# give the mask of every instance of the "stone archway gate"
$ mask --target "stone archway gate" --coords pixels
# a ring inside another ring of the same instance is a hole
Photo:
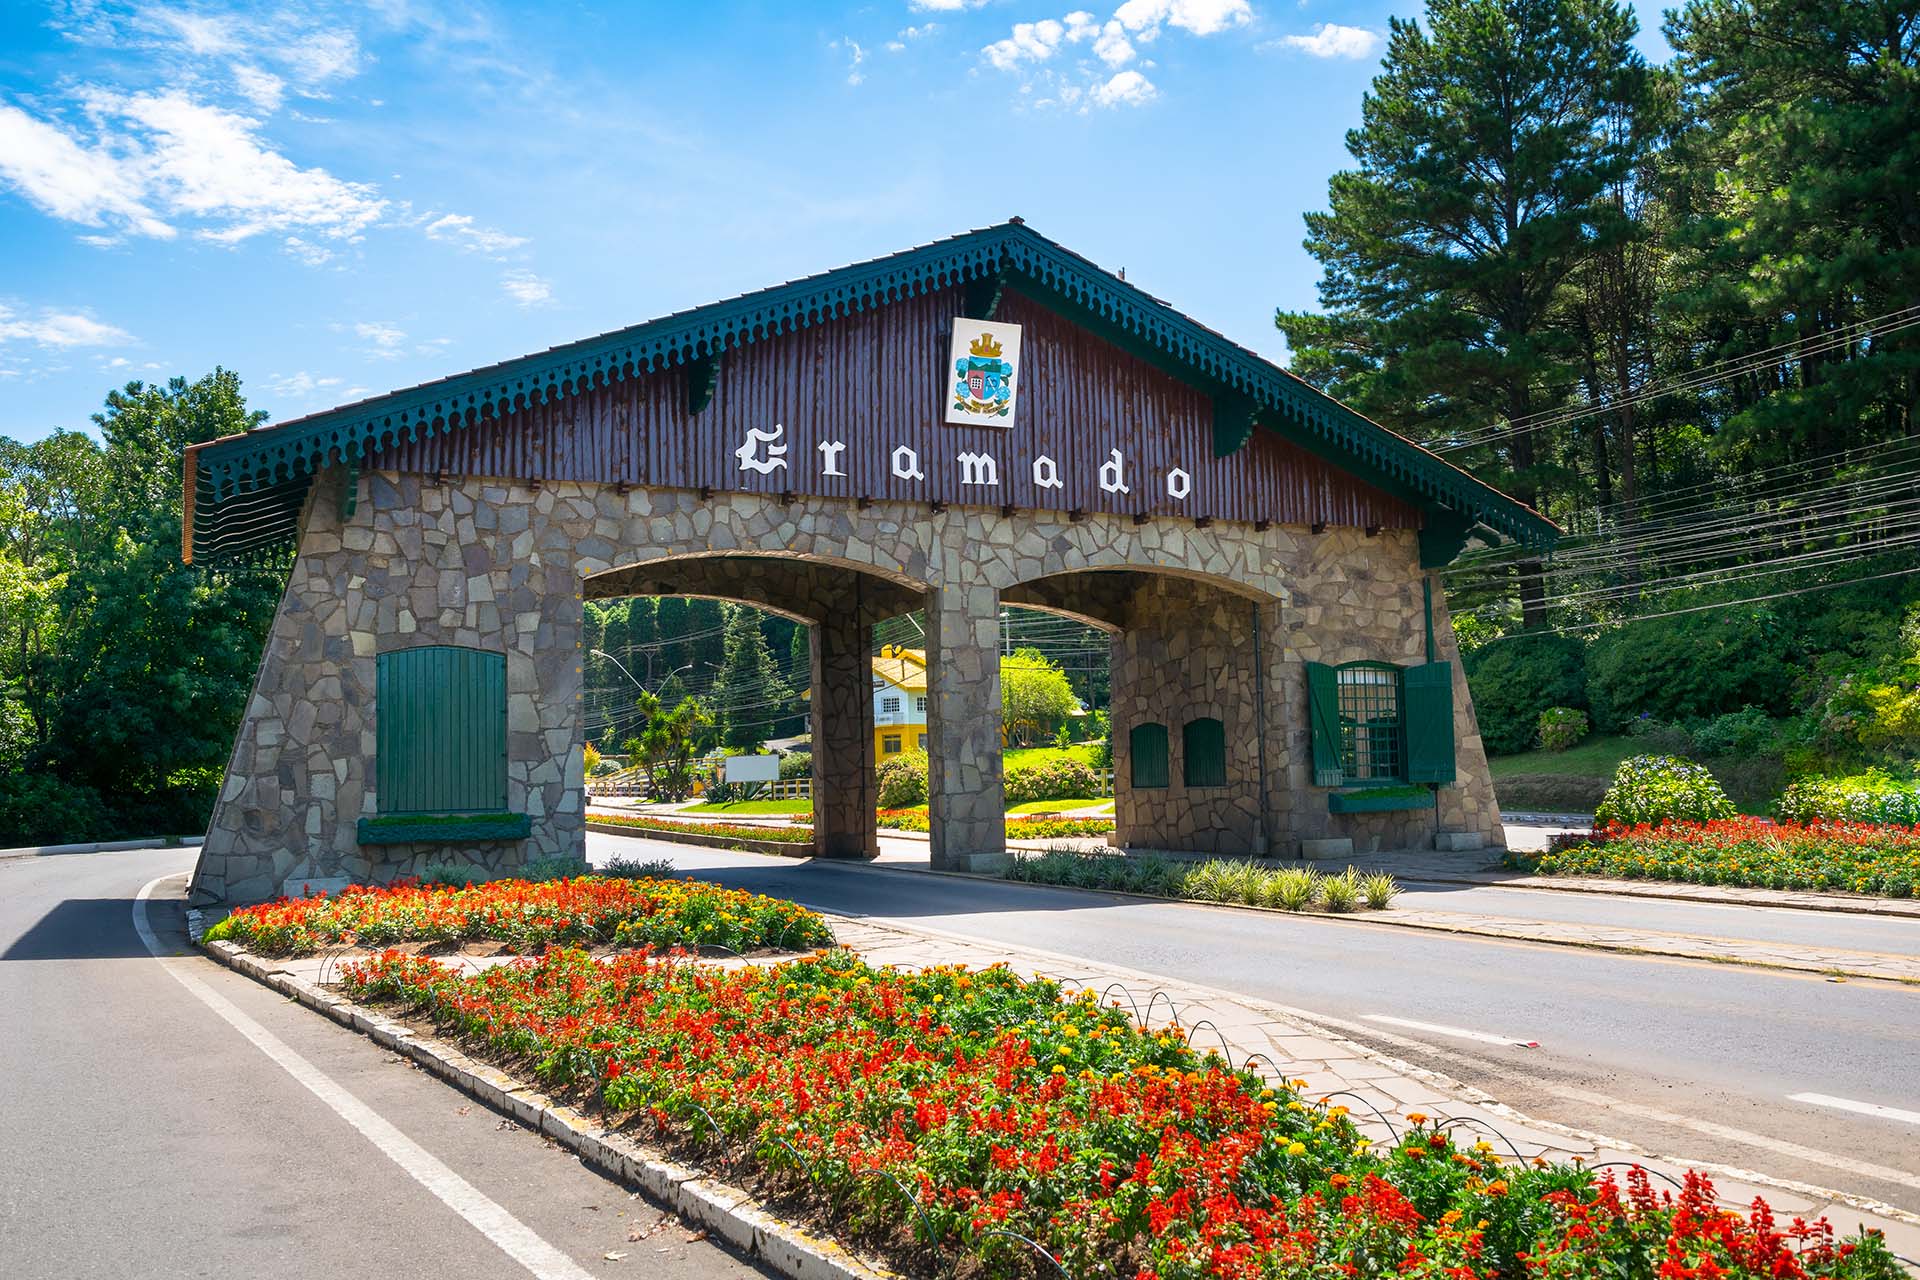
[[[917,606],[928,613],[931,842],[936,866],[977,867],[1003,856],[997,617],[1004,602],[1067,612],[1112,632],[1118,842],[1131,846],[1285,855],[1310,840],[1498,840],[1498,818],[1447,612],[1427,577],[1476,535],[1547,547],[1558,533],[1545,519],[1015,221],[192,449],[185,460],[185,558],[209,564],[292,555],[291,571],[194,879],[199,893],[238,902],[344,878],[375,882],[451,861],[499,868],[584,850],[581,699],[583,598],[638,593],[719,595],[780,609],[813,624],[817,851],[856,856],[872,849],[872,716],[867,655],[873,622]]]

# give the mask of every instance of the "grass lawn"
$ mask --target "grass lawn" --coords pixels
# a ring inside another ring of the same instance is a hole
[[[1010,748],[1003,752],[1003,767],[1007,769],[1038,765],[1063,757],[1069,758],[1091,768],[1094,745],[1090,743],[1082,743],[1063,750],[1054,747]]]
[[[777,815],[808,814],[812,813],[812,802],[808,799],[786,799],[782,800],[753,800],[719,803],[701,803],[679,811],[689,815]]]
[[[1041,813],[1056,813],[1099,806],[1106,810],[1112,810],[1113,798],[1083,797],[1029,802],[1009,807],[1006,813],[1018,815]]]
[[[1490,758],[1489,766],[1494,779],[1517,775],[1574,775],[1611,777],[1618,765],[1631,756],[1644,753],[1649,749],[1640,740],[1624,735],[1594,735],[1568,750],[1559,752],[1540,750]]]

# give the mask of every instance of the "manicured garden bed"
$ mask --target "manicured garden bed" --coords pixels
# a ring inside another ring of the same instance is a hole
[[[1340,875],[1326,875],[1305,867],[1272,867],[1247,859],[1215,859],[1192,861],[1155,856],[1053,850],[1043,854],[1016,854],[1003,877],[1014,881],[1117,891],[1196,901],[1270,907],[1291,911],[1321,910],[1335,912],[1386,908],[1400,890],[1390,874],[1363,875],[1353,868]]]
[[[1909,897],[1920,891],[1920,827],[1835,823],[1786,823],[1743,817],[1708,822],[1609,827],[1584,838],[1558,839],[1546,854],[1507,854],[1506,865],[1547,875],[1587,875],[1796,890],[1839,890],[1895,897]]]
[[[1112,833],[1116,826],[1111,817],[1059,817],[1025,816],[1008,818],[1005,824],[1006,839],[1014,840],[1062,839],[1096,836]],[[883,809],[878,811],[876,821],[880,829],[926,833],[929,829],[929,817],[924,808],[908,809]]]
[[[641,815],[612,815],[595,812],[589,817],[592,824],[636,829],[646,831],[665,831],[721,838],[732,838],[792,844],[807,844],[813,842],[812,826],[801,824],[731,824],[718,822],[690,821]]]
[[[1705,1179],[1690,1175],[1684,1193],[1655,1192],[1637,1170],[1624,1181],[1568,1165],[1502,1165],[1484,1142],[1464,1149],[1416,1116],[1390,1148],[1370,1148],[1340,1107],[1323,1107],[1190,1050],[1175,1027],[1147,1033],[1088,993],[1064,1001],[1059,986],[995,970],[879,971],[840,951],[775,966],[720,970],[647,953],[597,960],[578,950],[557,949],[473,975],[392,951],[344,966],[343,986],[354,999],[397,1006],[454,1034],[470,1052],[531,1071],[549,1089],[758,1185],[762,1194],[921,1275],[1175,1278],[1297,1276],[1513,1280],[1531,1276],[1892,1280],[1900,1271],[1877,1237],[1837,1243],[1826,1223],[1778,1228],[1760,1201],[1745,1215],[1720,1209]],[[1057,1263],[1041,1262],[1021,1237],[1036,1241]]]
[[[812,815],[812,802],[809,798],[771,800],[746,800],[722,802],[705,802],[686,807],[678,812],[696,816],[736,814],[741,815]]]
[[[528,952],[556,944],[671,947],[713,945],[741,952],[765,949],[795,950],[832,945],[833,933],[821,917],[791,902],[685,880],[587,876],[539,883],[504,879],[456,888],[407,883],[384,887],[352,886],[338,894],[282,900],[238,909],[207,932],[207,941],[230,940],[266,956],[298,955],[341,944],[377,948],[413,942],[448,944],[496,940]]]

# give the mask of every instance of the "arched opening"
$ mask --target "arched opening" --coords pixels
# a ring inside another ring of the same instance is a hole
[[[906,694],[883,695],[872,640],[874,625],[922,606],[927,584],[901,574],[838,559],[794,554],[712,552],[663,557],[594,573],[582,581],[588,609],[585,676],[589,738],[595,735],[596,719],[621,727],[606,709],[684,693],[715,721],[716,747],[734,752],[774,746],[776,754],[810,756],[805,802],[773,805],[811,814],[816,855],[868,858],[877,854],[875,770],[880,743],[912,733],[915,714],[925,724],[926,702],[909,706]],[[594,643],[595,629],[613,614],[610,601],[656,601],[652,635],[635,635],[630,604],[624,654]],[[661,625],[675,602],[723,602],[703,626]],[[648,709],[657,746],[675,706]],[[629,726],[640,713],[625,711]]]

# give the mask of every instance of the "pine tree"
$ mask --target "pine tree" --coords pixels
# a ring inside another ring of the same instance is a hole
[[[1634,47],[1635,19],[1612,0],[1432,0],[1424,25],[1394,19],[1385,65],[1363,103],[1363,124],[1346,138],[1358,167],[1333,175],[1328,212],[1309,214],[1307,249],[1323,263],[1322,315],[1280,312],[1275,318],[1294,352],[1295,371],[1396,429],[1432,441],[1523,418],[1561,404],[1580,379],[1580,345],[1557,314],[1567,282],[1582,265],[1630,230],[1610,192],[1625,181],[1645,140],[1635,122],[1649,92],[1648,68]],[[1567,477],[1550,439],[1516,430],[1473,459],[1483,476],[1535,506]],[[1520,595],[1529,626],[1545,621],[1538,567],[1522,567]]]
[[[725,656],[711,698],[722,723],[722,742],[727,746],[742,749],[757,748],[767,737],[769,727],[782,718],[793,698],[792,690],[776,665],[761,625],[762,613],[747,606],[727,606],[725,628]]]

